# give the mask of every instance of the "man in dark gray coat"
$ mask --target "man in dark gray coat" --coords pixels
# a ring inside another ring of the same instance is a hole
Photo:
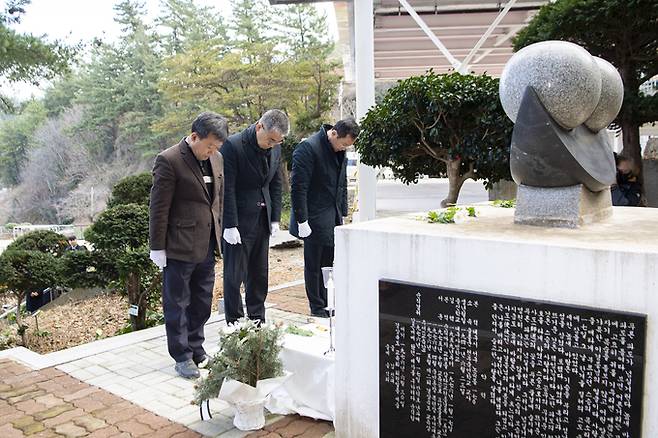
[[[270,235],[278,232],[281,212],[281,143],[289,130],[289,120],[284,112],[274,109],[264,113],[257,123],[230,137],[222,148],[225,173],[225,198],[223,218],[224,258],[223,290],[226,321],[232,323],[244,316],[240,287],[244,280],[247,312],[250,319],[265,322],[265,303],[268,287],[268,259]]]
[[[150,257],[163,272],[163,306],[169,354],[176,362],[175,368],[179,375],[185,378],[199,378],[198,365],[207,361],[204,345],[204,325],[210,316],[214,282],[215,253],[219,254],[222,224],[223,166],[222,156],[218,151],[228,136],[228,127],[226,119],[214,113],[202,113],[193,121],[191,134],[175,145],[157,155],[153,170],[153,186],[151,190],[149,211]]]
[[[290,229],[291,234],[304,240],[304,274],[306,291],[312,316],[327,317],[327,292],[322,279],[321,268],[333,266],[334,252],[334,227],[343,224],[343,217],[347,216],[347,187],[346,168],[347,160],[345,150],[353,144],[359,132],[359,126],[352,117],[336,122],[335,126],[325,125],[316,133],[299,144],[293,152],[291,191],[291,199],[292,207]]]

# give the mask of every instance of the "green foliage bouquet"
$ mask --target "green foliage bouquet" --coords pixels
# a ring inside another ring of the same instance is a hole
[[[220,332],[220,350],[210,361],[209,375],[197,385],[194,403],[201,405],[202,419],[204,407],[209,411],[207,400],[217,397],[231,404],[235,410],[234,425],[241,430],[254,430],[262,428],[265,424],[264,405],[270,393],[280,386],[288,376],[284,375],[283,365],[279,357],[282,346],[283,331],[280,327],[271,325],[258,325],[247,318],[243,318]]]
[[[231,379],[248,385],[255,388],[258,381],[283,376],[283,366],[279,356],[282,346],[283,331],[280,327],[269,325],[258,326],[255,322],[246,318],[241,319],[220,332],[220,351],[210,360],[209,375],[198,384],[195,397],[195,403],[199,404],[204,400],[217,397],[221,389],[224,379]]]
[[[452,206],[440,211],[429,211],[427,215],[426,220],[431,223],[442,223],[446,224],[451,223],[457,223],[457,224],[466,222],[473,218],[477,217],[477,213],[475,207],[460,207]]]

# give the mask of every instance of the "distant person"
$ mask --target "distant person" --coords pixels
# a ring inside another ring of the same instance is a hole
[[[31,313],[35,312],[37,310],[45,304],[43,301],[44,293],[41,291],[33,291],[26,295],[26,310]]]
[[[352,117],[338,121],[334,126],[325,125],[316,133],[299,144],[293,152],[291,187],[291,198],[292,208],[290,222],[290,233],[304,240],[304,273],[306,293],[308,298],[311,314],[317,317],[327,317],[327,293],[320,268],[333,266],[334,256],[334,227],[343,224],[343,219],[348,213],[346,168],[347,164],[346,149],[352,145],[359,133],[359,126]]]
[[[84,245],[80,245],[77,240],[77,238],[75,235],[71,235],[67,238],[68,244],[66,251],[87,251],[87,249]]]
[[[244,316],[243,306],[240,288],[243,281],[245,285],[245,298],[248,317],[261,323],[265,322],[265,304],[268,288],[268,257],[270,236],[278,232],[281,212],[282,179],[281,174],[281,144],[289,129],[289,119],[283,111],[274,108],[264,113],[258,122],[231,136],[222,149],[225,166],[225,199],[223,236],[224,242],[223,288],[226,322],[231,324]]]
[[[612,205],[617,206],[639,206],[641,199],[641,186],[633,172],[633,168],[631,160],[616,153],[614,153],[617,171],[616,178],[616,183],[611,186]]]
[[[222,224],[223,174],[223,160],[219,150],[228,136],[228,125],[226,119],[216,113],[204,112],[197,117],[192,124],[191,133],[175,145],[157,155],[153,169],[153,184],[150,196],[149,214],[150,258],[163,272],[163,307],[169,355],[176,361],[175,370],[181,377],[191,379],[200,377],[198,365],[203,366],[207,359],[203,344],[205,339],[204,326],[210,315],[214,284],[215,255],[219,254]]]
[[[62,293],[62,288],[56,287],[49,287],[41,291],[33,291],[26,295],[26,310],[31,313],[33,313],[40,308],[45,305],[59,297]]]

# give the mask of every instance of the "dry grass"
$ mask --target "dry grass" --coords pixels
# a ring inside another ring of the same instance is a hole
[[[30,327],[28,331],[28,345],[31,350],[41,353],[51,352],[90,342],[99,339],[112,336],[125,325],[128,314],[128,303],[125,297],[118,294],[101,294],[101,295],[77,299],[70,299],[66,296],[59,298],[54,304],[61,299],[67,301],[37,314],[39,332],[37,332],[35,317],[26,317]]]

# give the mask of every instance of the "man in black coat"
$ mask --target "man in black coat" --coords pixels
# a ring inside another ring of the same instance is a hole
[[[268,287],[268,256],[270,236],[278,231],[281,212],[281,196],[282,184],[280,167],[281,159],[281,144],[290,127],[287,115],[278,109],[266,111],[257,123],[230,137],[223,146],[225,184],[223,222],[224,228],[223,237],[225,241],[224,248],[223,284],[224,304],[227,323],[231,323],[244,316],[240,287],[244,280],[246,299],[248,318],[265,322],[265,303]]]
[[[293,152],[291,191],[291,201],[292,205],[290,229],[291,234],[304,240],[304,274],[306,291],[312,316],[326,317],[327,295],[320,268],[333,266],[334,252],[334,227],[343,224],[343,217],[348,215],[347,206],[346,149],[353,144],[359,132],[359,127],[352,117],[337,122],[335,126],[325,125],[316,133],[299,144]]]

